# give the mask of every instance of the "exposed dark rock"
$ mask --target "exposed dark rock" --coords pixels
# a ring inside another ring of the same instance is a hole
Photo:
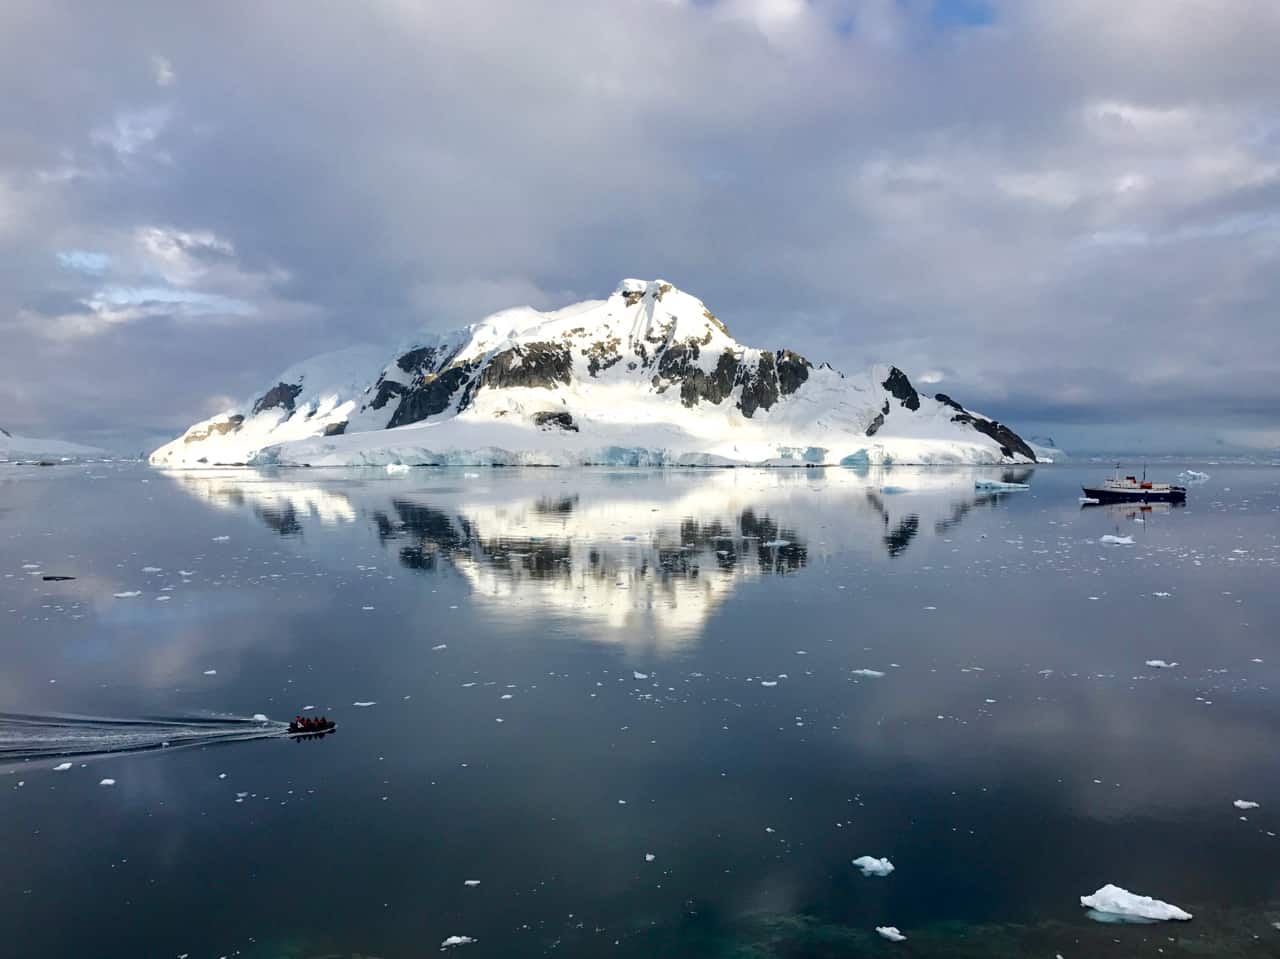
[[[681,386],[681,400],[684,406],[692,407],[704,399],[717,405],[730,395],[733,389],[739,360],[731,351],[725,350],[720,356],[713,372],[709,375],[686,361],[686,369]]]
[[[547,342],[535,342],[522,347],[516,347],[496,354],[485,367],[480,377],[480,385],[496,389],[515,387],[538,387],[552,389],[558,383],[569,384],[572,374],[572,358],[569,348],[562,344]]]
[[[291,413],[295,410],[295,400],[302,390],[301,384],[288,384],[281,382],[269,390],[259,399],[255,403],[252,411],[254,415],[258,414],[266,410],[279,407]]]
[[[458,389],[470,381],[475,370],[475,364],[468,363],[449,367],[438,374],[428,373],[405,389],[398,407],[387,424],[389,428],[415,423],[445,411],[449,408]]]
[[[392,397],[403,395],[406,391],[406,387],[400,383],[379,378],[376,395],[369,405],[373,409],[382,409]]]
[[[396,364],[404,373],[414,373],[426,368],[434,366],[438,351],[438,347],[421,347],[408,351],[397,358]]]
[[[776,352],[776,364],[779,388],[782,395],[789,395],[797,391],[803,383],[807,381],[812,364],[805,358],[789,350],[783,349]]]
[[[885,412],[879,412],[865,430],[865,434],[869,437],[874,436],[884,424],[885,418]]]
[[[969,412],[945,394],[938,393],[935,399],[957,411],[952,417],[952,422],[970,425],[975,429],[994,440],[999,445],[1003,455],[1011,459],[1017,453],[1037,463],[1035,452],[1024,440],[1008,427],[996,421]]]
[[[742,388],[738,406],[745,417],[750,418],[758,408],[769,409],[777,401],[779,394],[778,376],[775,367],[774,355],[770,353],[762,353],[754,371],[746,367],[742,368],[737,376]]]
[[[569,412],[543,411],[533,414],[533,422],[540,427],[554,427],[566,431],[579,432],[578,426]]]
[[[215,434],[222,435],[237,430],[244,421],[244,416],[240,414],[231,415],[226,421],[210,424],[206,429],[189,431],[184,437],[184,443],[190,443],[204,440]]]
[[[591,344],[582,354],[588,358],[588,372],[593,377],[603,370],[607,370],[622,359],[619,351],[620,343],[619,337],[610,337],[607,341],[602,341]]]
[[[891,367],[888,377],[882,384],[894,397],[900,401],[902,406],[916,412],[920,407],[919,396],[904,373],[896,367]]]
[[[323,432],[323,436],[335,436],[344,434],[348,425],[348,421],[343,421],[327,424]]]

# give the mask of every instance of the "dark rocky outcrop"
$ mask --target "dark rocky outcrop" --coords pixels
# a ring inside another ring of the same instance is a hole
[[[244,416],[240,414],[234,414],[224,421],[211,424],[206,429],[196,430],[189,430],[183,439],[185,444],[202,441],[213,435],[224,435],[239,429],[244,420]]]
[[[525,346],[512,348],[494,355],[485,367],[480,377],[480,385],[497,389],[516,387],[529,387],[554,388],[557,383],[568,384],[572,378],[572,357],[568,346],[549,342],[534,342]]]
[[[595,377],[602,371],[610,368],[621,360],[620,348],[620,339],[614,335],[607,340],[594,343],[589,347],[582,351],[582,355],[588,358],[588,371],[590,376]]]
[[[789,350],[783,349],[776,352],[776,365],[779,389],[782,395],[789,395],[797,391],[803,383],[807,381],[812,365],[806,358]]]
[[[750,418],[756,410],[761,408],[767,411],[777,402],[780,391],[773,353],[763,353],[754,371],[745,367],[739,372],[738,381],[742,387],[738,406],[745,417]]]
[[[335,436],[344,434],[348,425],[348,421],[344,420],[343,421],[327,424],[323,432],[324,437]]]
[[[438,347],[420,347],[408,351],[397,358],[396,364],[404,373],[415,373],[434,366],[439,351]]]
[[[539,427],[547,427],[556,428],[566,431],[579,432],[578,427],[570,413],[561,411],[544,411],[533,414],[533,423]]]
[[[383,379],[379,379],[376,388],[375,398],[369,403],[369,407],[376,409],[382,409],[393,397],[403,395],[406,391],[406,386],[397,382]]]
[[[882,386],[898,399],[903,407],[913,411],[919,410],[920,406],[919,395],[903,372],[896,367],[891,367],[887,379],[883,382]]]
[[[468,363],[449,367],[440,373],[427,373],[404,390],[400,403],[387,424],[388,428],[411,424],[441,413],[450,408],[454,397],[460,388],[469,383],[475,371],[475,364]]]
[[[1011,458],[1017,453],[1037,463],[1035,452],[1024,440],[1008,427],[996,421],[970,413],[945,393],[937,393],[934,399],[958,412],[952,416],[952,422],[966,424],[991,438],[999,445],[1004,456]]]
[[[252,411],[254,416],[268,409],[281,408],[291,413],[295,410],[295,400],[302,390],[301,384],[289,384],[281,382],[269,390],[255,402]]]

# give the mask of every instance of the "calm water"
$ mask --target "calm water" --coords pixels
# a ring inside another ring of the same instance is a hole
[[[1280,569],[1280,469],[1211,466],[1185,508],[1151,512],[1078,506],[1079,484],[1097,468],[1040,467],[1024,493],[975,494],[973,471],[412,471],[163,474],[140,467],[4,468],[0,476],[0,710],[9,714],[196,721],[261,714],[287,720],[309,705],[339,721],[337,733],[316,742],[272,738],[134,753],[7,761],[0,775],[0,953],[47,957],[416,957],[435,953],[448,936],[474,937],[462,956],[1128,956],[1280,955]],[[1107,926],[1088,920],[1077,899],[1110,881],[1195,912],[1189,925]],[[865,879],[849,861],[864,854],[892,859],[892,876]],[[874,926],[897,925],[909,941],[883,943]]]

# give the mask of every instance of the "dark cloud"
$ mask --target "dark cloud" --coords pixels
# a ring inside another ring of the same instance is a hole
[[[1090,446],[1090,438],[1177,435],[1179,444],[1278,444],[1280,339],[1273,306],[1280,291],[1279,7],[1242,0],[1170,6],[1162,0],[987,3],[917,0],[686,0],[391,2],[339,7],[293,2],[176,6],[138,1],[128,4],[6,3],[0,16],[0,235],[0,420],[15,429],[134,448],[175,432],[303,356],[365,340],[399,340],[418,328],[456,325],[517,302],[545,306],[607,294],[622,276],[664,276],[704,299],[746,343],[794,348],[846,368],[890,360],[983,409]]]

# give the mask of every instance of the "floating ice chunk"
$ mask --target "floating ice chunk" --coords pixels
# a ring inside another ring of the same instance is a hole
[[[880,678],[886,675],[881,671],[870,669],[856,669],[852,671],[853,675],[871,678]]]
[[[1258,802],[1246,800],[1238,799],[1233,802],[1234,807],[1241,810],[1247,810],[1259,808],[1260,804]]]
[[[455,935],[447,937],[441,944],[442,949],[468,944],[472,944],[477,941],[472,937]]]
[[[897,927],[891,926],[877,926],[876,931],[881,937],[889,941],[896,942],[900,942],[905,941],[907,937],[900,932]]]
[[[1145,665],[1151,668],[1165,669],[1178,667],[1178,662],[1169,662],[1159,659],[1146,660]]]
[[[194,571],[189,571],[179,570],[178,574],[183,577],[189,577],[195,575]]]
[[[864,855],[852,861],[852,864],[860,869],[864,877],[884,877],[889,875],[895,868],[891,861],[886,858],[880,858]]]
[[[52,768],[56,771],[67,771],[72,767],[72,763],[68,762],[64,762]]]
[[[385,468],[387,473],[393,475],[407,474],[411,469],[408,465],[400,463],[388,463]]]
[[[761,686],[770,688],[775,687],[779,684],[776,680],[762,680],[760,684]]]
[[[261,713],[255,713],[252,717],[253,720],[259,722],[268,722],[269,718],[265,714]]]
[[[1101,537],[1099,542],[1103,544],[1114,545],[1133,545],[1134,543],[1132,536],[1119,536],[1111,534],[1106,534]]]
[[[1188,469],[1178,474],[1178,479],[1188,483],[1200,484],[1208,481],[1210,477],[1208,473]]]
[[[471,880],[464,880],[464,886],[469,887],[474,887],[480,885],[480,880],[469,879]]]
[[[212,538],[212,542],[228,542],[230,539],[229,535],[222,535],[220,536],[216,536]]]
[[[1104,922],[1192,920],[1191,914],[1174,905],[1146,896],[1137,895],[1115,885],[1107,884],[1091,895],[1079,897],[1081,905],[1092,910],[1091,917]]]
[[[202,675],[211,676],[218,674],[216,669],[209,669],[204,671]]]
[[[637,671],[633,671],[634,679],[639,680],[645,680],[649,678],[649,674],[644,673]]]
[[[644,857],[646,862],[652,862],[656,860],[656,855],[652,853],[646,853]]]
[[[133,591],[126,591],[114,593],[113,596],[120,599],[129,598],[133,598],[141,595],[141,591],[135,590]]]
[[[447,649],[447,644],[439,644],[432,647],[432,651],[439,651]]]
[[[1078,500],[1081,505],[1100,505],[1100,500],[1092,497],[1082,496]]]
[[[975,490],[980,491],[1008,491],[1027,490],[1030,488],[1028,484],[990,480],[977,480],[975,483]]]
[[[779,548],[791,545],[790,541],[780,539],[764,541],[761,545],[767,548]]]
[[[370,707],[376,705],[376,701],[358,701],[351,704],[355,707]]]
[[[1173,595],[1171,592],[1163,591],[1155,591],[1152,595],[1158,598],[1167,598]]]
[[[162,572],[162,568],[151,566],[147,566],[142,568],[141,572],[150,574]]]
[[[105,778],[100,781],[99,785],[108,787],[116,785],[116,780],[112,778]]]

